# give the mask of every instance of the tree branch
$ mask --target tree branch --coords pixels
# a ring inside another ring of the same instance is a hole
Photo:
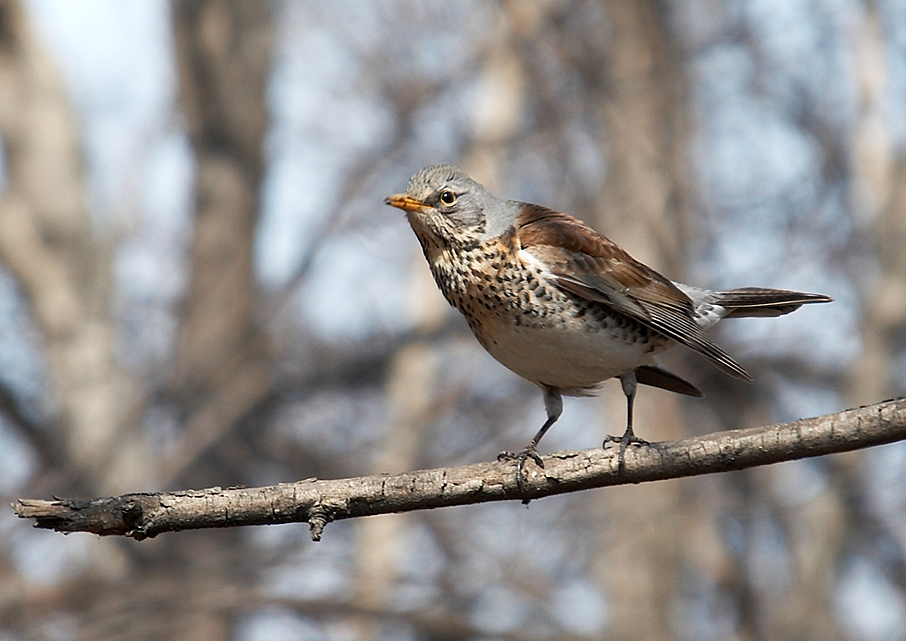
[[[488,462],[465,466],[335,480],[309,480],[258,488],[216,488],[156,493],[134,493],[111,498],[38,500],[20,498],[13,506],[19,518],[34,518],[36,527],[67,533],[81,531],[104,535],[124,535],[140,540],[165,532],[204,528],[309,522],[313,540],[319,540],[324,526],[331,521],[364,516],[506,500],[528,500],[585,489],[737,470],[756,466],[859,449],[906,439],[906,399],[897,399],[825,416],[776,425],[723,432],[627,449],[623,469],[618,464],[618,448],[560,452],[544,457],[544,469],[527,462],[523,493],[517,487],[514,463]]]

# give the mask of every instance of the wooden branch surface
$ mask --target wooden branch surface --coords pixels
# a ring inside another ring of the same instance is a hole
[[[514,462],[486,462],[466,466],[334,480],[309,480],[257,488],[213,488],[172,492],[126,494],[118,497],[89,499],[19,499],[13,506],[19,517],[35,519],[35,526],[62,532],[90,532],[100,535],[121,535],[140,540],[165,532],[204,528],[308,522],[314,540],[319,540],[324,526],[331,521],[356,517],[504,500],[527,500],[586,489],[728,471],[858,449],[906,439],[906,399],[895,399],[830,415],[777,425],[724,432],[626,449],[623,470],[618,467],[618,447],[562,452],[545,456],[543,470],[530,461],[526,463],[524,491],[518,491]]]

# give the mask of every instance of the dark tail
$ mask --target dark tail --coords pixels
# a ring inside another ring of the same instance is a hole
[[[832,298],[824,295],[753,287],[747,287],[716,293],[715,303],[729,310],[724,318],[757,317],[772,317],[784,315],[793,312],[804,304],[833,302]]]
[[[635,370],[636,378],[638,383],[667,390],[676,393],[696,397],[702,397],[703,393],[696,387],[675,374],[658,365],[648,365],[639,367]]]

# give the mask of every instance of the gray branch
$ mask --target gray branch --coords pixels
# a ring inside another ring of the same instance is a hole
[[[213,488],[172,492],[126,494],[118,497],[89,499],[19,499],[13,506],[19,517],[35,519],[36,527],[64,532],[92,532],[99,535],[121,535],[140,540],[171,531],[298,522],[308,522],[313,539],[318,541],[327,522],[363,516],[508,500],[527,501],[580,490],[722,472],[859,449],[906,439],[906,399],[897,399],[834,414],[782,424],[716,433],[688,439],[627,448],[622,468],[618,463],[618,447],[561,452],[544,457],[544,469],[528,461],[522,492],[517,485],[515,462],[487,462],[465,466],[335,480],[309,480],[258,488]]]

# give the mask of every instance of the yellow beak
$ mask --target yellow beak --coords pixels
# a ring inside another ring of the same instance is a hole
[[[424,203],[405,194],[396,194],[387,197],[384,201],[387,204],[405,211],[415,211],[423,209],[427,206]]]

